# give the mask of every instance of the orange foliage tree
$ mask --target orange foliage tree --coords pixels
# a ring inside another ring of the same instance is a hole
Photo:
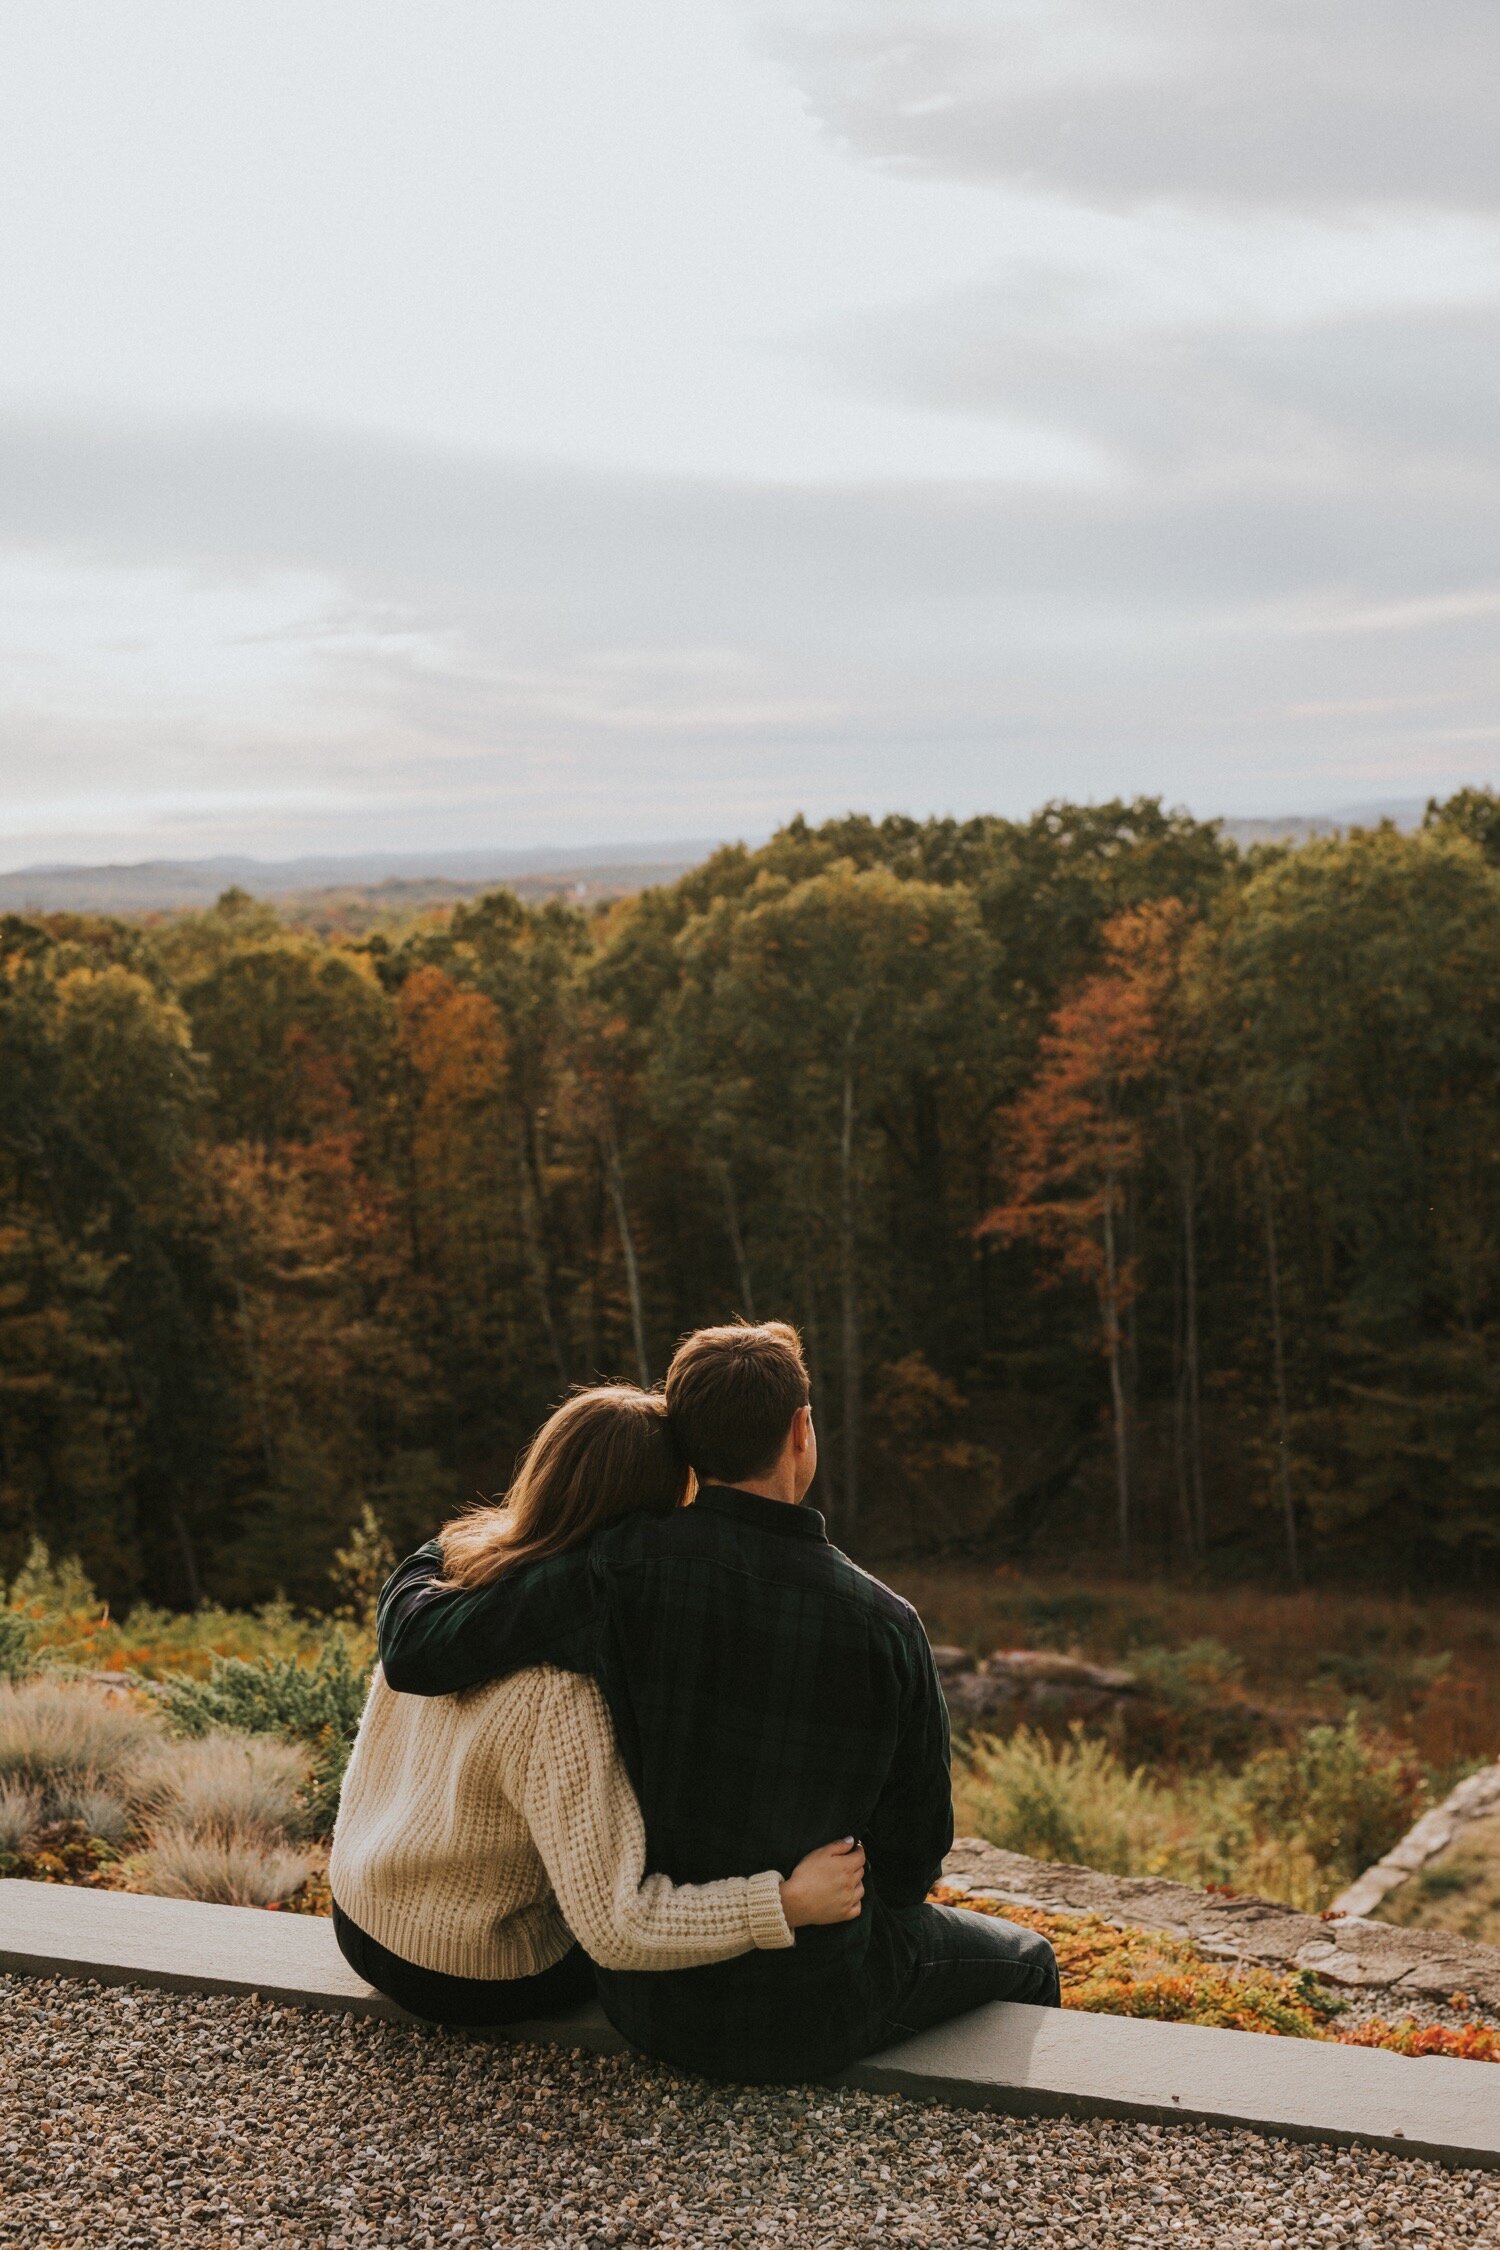
[[[1035,1246],[1051,1264],[1053,1277],[1083,1282],[1095,1295],[1111,1392],[1118,1537],[1121,1559],[1128,1560],[1131,1540],[1130,1421],[1122,1363],[1124,1320],[1139,1288],[1139,1260],[1130,1241],[1130,1198],[1146,1149],[1143,1094],[1163,1062],[1166,1005],[1177,978],[1189,913],[1178,900],[1140,906],[1114,917],[1103,929],[1105,964],[1058,1007],[1040,1044],[1040,1071],[1001,1117],[1009,1195],[979,1222],[979,1235]]]

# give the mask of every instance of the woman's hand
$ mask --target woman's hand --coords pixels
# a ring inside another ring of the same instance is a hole
[[[864,1890],[865,1850],[854,1838],[843,1838],[806,1855],[780,1886],[782,1909],[789,1928],[834,1924],[859,1918]]]

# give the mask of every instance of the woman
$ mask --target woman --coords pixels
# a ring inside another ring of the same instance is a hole
[[[355,1972],[410,2012],[440,2024],[476,2026],[527,2020],[570,2006],[593,1993],[592,1961],[617,1969],[678,1969],[722,1961],[757,1948],[791,1947],[797,1926],[857,1919],[863,1894],[864,1852],[848,1838],[808,1855],[785,1880],[776,1870],[689,1887],[645,1872],[644,1826],[598,1686],[587,1676],[540,1666],[456,1697],[397,1696],[377,1668],[343,1787],[330,1864],[336,1938]],[[445,1582],[470,1587],[581,1543],[605,1524],[633,1511],[666,1512],[686,1502],[688,1481],[658,1397],[625,1385],[577,1393],[537,1433],[503,1502],[455,1519],[441,1533]]]

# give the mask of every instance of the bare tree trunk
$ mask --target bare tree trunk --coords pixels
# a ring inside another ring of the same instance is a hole
[[[203,1604],[203,1590],[194,1546],[179,1498],[175,1493],[169,1502],[169,1510],[183,1565],[191,1606],[196,1610]]]
[[[1196,1169],[1180,1091],[1174,1091],[1174,1112],[1178,1144],[1182,1226],[1184,1290],[1184,1358],[1186,1393],[1185,1435],[1189,1486],[1191,1499],[1192,1547],[1200,1564],[1206,1555],[1206,1514],[1203,1481],[1198,1279],[1196,1253]]]
[[[1124,1305],[1120,1318],[1122,1337],[1122,1374],[1126,1406],[1126,1436],[1129,1482],[1132,1495],[1139,1491],[1145,1496],[1140,1457],[1139,1348],[1138,1302],[1133,1291]],[[1133,1266],[1137,1253],[1137,1210],[1136,1181],[1128,1176],[1124,1186],[1121,1211],[1124,1263]]]
[[[725,1208],[726,1224],[735,1262],[741,1312],[747,1320],[754,1322],[756,1318],[752,1285],[740,1222],[737,1199],[731,1165],[726,1161],[719,1165]]]
[[[611,1104],[605,1101],[603,1132],[607,1179],[619,1234],[626,1279],[639,1384],[647,1389],[650,1383],[639,1267],[626,1204],[623,1173]]]
[[[543,1328],[560,1383],[567,1385],[568,1369],[552,1306],[549,1266],[542,1240],[530,1167],[523,1161],[519,1189],[521,1228],[536,1291]]]
[[[857,1024],[846,1039],[840,1147],[840,1249],[843,1404],[843,1531],[851,1535],[857,1526],[860,1501],[860,1453],[862,1397],[854,1177],[854,1048]]]
[[[1177,1498],[1177,1511],[1184,1555],[1191,1560],[1195,1553],[1193,1508],[1189,1484],[1187,1426],[1187,1384],[1184,1343],[1184,1283],[1180,1243],[1174,1260],[1172,1345],[1173,1355],[1172,1426],[1174,1476]]]
[[[1105,1271],[1102,1303],[1113,1412],[1117,1510],[1117,1536],[1121,1565],[1127,1567],[1130,1559],[1131,1522],[1127,1401],[1122,1377],[1119,1294],[1119,1274],[1114,1205],[1114,1181],[1112,1172],[1107,1179],[1103,1212]]]
[[[1282,1314],[1278,1246],[1269,1166],[1262,1150],[1260,1160],[1273,1350],[1273,1366],[1277,1416],[1278,1475],[1282,1504],[1288,1572],[1292,1587],[1300,1587],[1301,1577],[1294,1502],[1290,1471],[1290,1444],[1284,1330]]]

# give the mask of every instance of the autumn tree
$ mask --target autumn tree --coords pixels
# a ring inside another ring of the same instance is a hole
[[[1108,1367],[1114,1448],[1117,1539],[1122,1562],[1131,1552],[1131,1422],[1124,1371],[1125,1320],[1140,1285],[1140,1260],[1131,1238],[1131,1195],[1145,1157],[1144,1096],[1163,1060],[1165,1000],[1176,979],[1187,916],[1181,902],[1169,901],[1116,915],[1104,932],[1105,966],[1059,1007],[1040,1043],[1040,1066],[1032,1083],[1000,1117],[1008,1195],[979,1221],[979,1232],[1008,1242],[1033,1244],[1056,1273],[1086,1284],[1097,1304],[1103,1353]]]

